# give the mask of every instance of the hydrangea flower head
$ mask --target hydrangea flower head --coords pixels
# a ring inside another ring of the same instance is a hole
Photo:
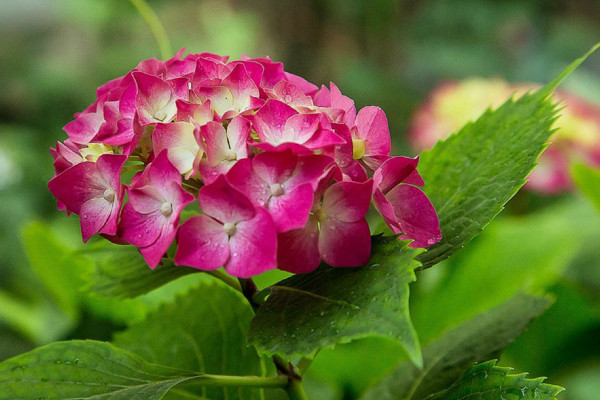
[[[357,111],[353,101],[334,84],[319,87],[298,76],[285,71],[282,64],[267,58],[233,60],[210,53],[184,55],[183,50],[167,61],[147,59],[123,76],[99,87],[96,101],[63,128],[69,137],[50,151],[54,158],[55,176],[48,184],[62,210],[79,215],[84,242],[96,233],[108,236],[111,240],[136,246],[152,269],[175,248],[174,264],[206,270],[222,268],[235,277],[250,277],[275,267],[296,273],[312,271],[323,261],[334,267],[353,267],[365,264],[370,256],[370,229],[365,217],[372,201],[392,231],[412,241],[412,246],[429,246],[441,238],[435,210],[419,187],[424,184],[416,171],[417,160],[390,156],[391,143],[386,115],[379,107],[369,106]],[[187,219],[181,224],[181,215],[185,208]]]

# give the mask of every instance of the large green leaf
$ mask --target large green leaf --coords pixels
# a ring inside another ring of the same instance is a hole
[[[419,343],[411,322],[408,308],[409,294],[408,284],[415,279],[413,270],[418,264],[412,259],[418,253],[393,237],[373,237],[372,258],[366,266],[355,268],[332,268],[324,266],[312,273],[293,276],[271,287],[271,294],[266,303],[260,308],[252,322],[249,333],[250,342],[262,353],[270,355],[277,354],[286,357],[297,355],[313,357],[318,349],[359,338],[376,335],[390,337],[399,341],[413,362],[418,365],[422,363]]]
[[[440,272],[445,273],[434,288],[411,300],[413,320],[421,341],[425,344],[445,330],[456,325],[507,300],[520,291],[543,291],[558,280],[583,244],[582,237],[586,221],[592,221],[595,216],[590,208],[567,202],[546,209],[542,212],[522,216],[498,219],[467,248],[447,261],[447,265],[440,267]],[[423,281],[429,278],[430,271],[422,271]]]
[[[538,316],[550,305],[549,298],[520,294],[500,306],[478,316],[447,332],[441,337],[423,349],[424,369],[419,369],[407,361],[399,364],[379,382],[364,394],[363,400],[421,400],[432,394],[447,388],[473,363],[494,357],[523,332],[533,319]]]
[[[418,257],[425,269],[447,258],[462,247],[482,230],[503,208],[508,201],[526,181],[527,176],[535,166],[537,159],[546,146],[547,141],[553,132],[552,125],[557,115],[557,110],[548,96],[556,87],[565,78],[595,50],[597,45],[583,57],[574,62],[552,83],[536,92],[527,94],[516,100],[510,99],[495,111],[488,110],[478,120],[463,127],[460,131],[421,155],[419,170],[426,183],[425,191],[437,210],[443,235],[443,239]]]
[[[194,375],[168,368],[150,364],[135,355],[103,342],[89,341],[72,341],[70,342],[58,342],[47,345],[0,363],[0,400],[7,400],[93,400],[159,400],[174,386],[187,380],[192,379]]]
[[[191,268],[176,267],[170,259],[163,260],[163,264],[152,270],[148,267],[140,253],[135,247],[118,245],[107,242],[99,242],[88,246],[80,251],[75,255],[85,257],[93,267],[91,273],[86,277],[87,283],[87,289],[103,297],[124,298],[135,297],[149,292],[179,277],[199,271]]]
[[[496,366],[496,360],[492,360],[471,366],[452,386],[445,390],[432,395],[428,400],[468,400],[485,398],[493,399],[517,400],[522,399],[555,400],[557,395],[565,389],[558,386],[542,383],[546,378],[526,379],[527,374],[510,374],[512,368]]]
[[[253,313],[250,306],[239,293],[218,281],[207,277],[198,286],[179,296],[171,303],[163,305],[155,311],[148,314],[144,321],[133,325],[125,331],[116,335],[114,341],[119,347],[132,351],[150,362],[175,368],[213,374],[238,375],[265,375],[264,365],[253,347],[246,346],[247,339],[246,335]],[[197,393],[213,400],[226,399],[261,399],[260,389],[214,388],[197,388]]]

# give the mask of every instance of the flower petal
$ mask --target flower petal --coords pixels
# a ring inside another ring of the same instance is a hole
[[[325,222],[321,224],[321,230],[319,238],[319,251],[321,256],[325,262],[332,266],[341,267],[352,267],[364,265],[368,262],[370,256],[371,246],[371,238],[368,223],[364,218],[354,222],[343,222],[335,218],[328,217]]]
[[[277,258],[278,268],[282,270],[294,273],[305,273],[313,271],[319,266],[321,259],[318,246],[319,238],[319,229],[316,221],[311,216],[303,228],[289,231],[278,235],[278,245]]]
[[[223,229],[223,225],[206,215],[198,215],[190,218],[183,223],[179,230],[178,237],[178,246],[175,257],[175,264],[189,266],[203,270],[215,270],[226,264],[229,257],[229,253],[228,236]]]
[[[261,208],[257,208],[254,218],[238,223],[236,227],[236,233],[229,240],[230,252],[230,257],[225,268],[229,274],[239,277],[248,277],[259,274],[276,267],[277,239],[276,228],[271,218],[267,212]]]

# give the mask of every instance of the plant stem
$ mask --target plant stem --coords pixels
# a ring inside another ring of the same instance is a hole
[[[286,386],[286,391],[291,400],[308,400],[308,397],[300,380],[290,379],[287,388]]]
[[[240,284],[242,293],[255,311],[261,306],[254,300],[254,296],[259,292],[257,286],[251,278],[238,278],[239,284]]]
[[[137,10],[148,26],[153,34],[158,45],[162,59],[168,59],[172,54],[171,45],[167,33],[155,12],[152,9],[146,2],[145,0],[129,0]]]
[[[238,291],[242,291],[242,289],[240,285],[237,280],[236,280],[227,274],[224,273],[220,271],[215,270],[213,271],[203,271],[206,273],[220,280],[229,286]]]
[[[217,375],[203,374],[183,384],[184,385],[221,386],[249,387],[262,388],[282,388],[284,389],[289,386],[289,380],[287,376],[266,377],[250,376],[235,376]]]

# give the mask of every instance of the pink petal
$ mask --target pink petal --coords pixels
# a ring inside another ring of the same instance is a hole
[[[353,100],[346,96],[342,95],[338,87],[332,82],[330,82],[331,94],[331,107],[334,108],[340,109],[344,111],[344,116],[342,122],[347,125],[350,126],[354,125],[355,120],[356,116],[356,111]]]
[[[298,114],[292,116],[286,121],[285,126],[284,134],[280,139],[279,143],[288,142],[303,144],[310,140],[315,133],[319,125],[320,115],[316,114]]]
[[[178,170],[173,166],[169,160],[167,151],[163,150],[146,168],[142,174],[147,174],[149,184],[157,189],[165,199],[168,199],[172,189],[171,184],[174,182],[181,184],[181,176]]]
[[[196,90],[196,92],[201,98],[205,98],[209,100],[212,108],[216,113],[218,115],[222,117],[229,111],[233,109],[234,105],[234,95],[229,87],[223,86],[210,86],[208,87],[203,87]]]
[[[269,200],[267,210],[272,217],[279,233],[301,228],[305,225],[312,207],[314,198],[314,191],[310,184],[308,183],[288,191],[286,188],[286,194],[279,196],[274,196]]]
[[[433,206],[427,197],[419,188],[409,185],[398,185],[387,193],[385,197],[389,202],[393,209],[401,230],[405,235],[401,238],[406,239],[413,239],[410,247],[427,247],[433,245],[441,239],[441,233],[436,212]]]
[[[175,264],[189,266],[203,270],[215,270],[226,264],[229,257],[229,238],[222,225],[213,219],[205,215],[198,215],[192,217],[185,221],[179,229],[178,238],[178,246],[175,257]]]
[[[192,122],[199,126],[205,125],[208,122],[213,120],[213,114],[212,110],[210,106],[210,99],[201,104],[191,103],[187,101],[181,100],[176,100],[177,114],[177,121]]]
[[[309,96],[313,95],[317,92],[318,88],[317,86],[309,82],[303,78],[299,76],[289,73],[285,72],[284,74],[287,81],[291,83],[297,87],[305,94]]]
[[[156,242],[162,231],[164,226],[169,221],[160,212],[158,208],[149,213],[141,213],[135,210],[131,202],[129,202],[124,205],[121,215],[120,230],[120,236],[132,245],[139,247],[144,247],[149,246]]]
[[[92,198],[83,203],[79,211],[82,236],[84,242],[88,242],[89,238],[102,229],[106,223],[113,210],[114,204],[105,200],[104,198],[101,197],[97,198]],[[107,232],[106,233],[111,234],[111,232]],[[113,234],[117,232],[112,232]]]
[[[325,222],[321,224],[321,230],[319,238],[319,251],[321,256],[325,262],[332,266],[341,267],[354,267],[366,264],[369,260],[371,248],[371,238],[368,223],[363,219],[353,222],[343,222],[336,219],[328,217]]]
[[[418,163],[418,157],[413,158],[401,157],[392,157],[378,168],[373,175],[374,187],[379,189],[384,195],[400,183],[407,183],[419,186],[423,186],[424,182],[416,170]]]
[[[286,232],[278,235],[278,247],[277,258],[278,268],[282,270],[294,273],[306,273],[315,270],[319,265],[321,261],[318,245],[319,232],[317,223],[313,218],[309,218],[304,228]]]
[[[193,124],[186,122],[175,122],[164,124],[157,124],[155,129],[152,134],[153,149],[157,155],[166,149],[169,161],[178,171],[181,174],[193,173],[195,163],[202,157],[203,151],[195,136],[194,132],[195,128]]]
[[[208,165],[213,167],[225,159],[229,149],[226,130],[221,123],[211,121],[201,127],[201,134],[206,143],[206,152]]]
[[[171,223],[164,225],[160,235],[154,243],[146,247],[140,248],[140,252],[144,258],[149,267],[153,270],[158,265],[175,238],[177,231],[177,226]]]
[[[268,99],[261,109],[257,112],[253,120],[253,126],[257,133],[261,141],[276,145],[282,143],[284,135],[287,120],[294,115],[299,114],[295,110],[284,103],[272,99]]]
[[[252,159],[241,159],[227,172],[227,179],[231,184],[234,187],[252,201],[255,206],[265,206],[271,194],[269,187],[270,182],[266,182],[259,174],[255,173],[253,167],[254,163]],[[256,156],[258,157],[262,154],[269,154],[267,153],[262,153]]]
[[[225,268],[229,274],[239,277],[249,277],[276,268],[277,239],[276,228],[269,214],[261,208],[257,208],[255,216],[252,219],[241,222],[236,225],[236,233],[229,238],[230,256]]]
[[[222,85],[228,87],[234,95],[233,108],[235,111],[242,112],[250,108],[250,97],[259,97],[259,92],[257,87],[253,80],[247,74],[245,66],[240,63],[235,66],[230,74],[223,80]]]
[[[208,185],[203,186],[200,190],[198,200],[202,211],[222,223],[235,223],[252,219],[255,214],[255,210],[250,200],[239,191],[232,187],[224,176],[220,175],[215,181]]]
[[[328,218],[333,218],[345,222],[354,222],[364,218],[369,208],[370,204],[372,189],[372,179],[362,183],[349,181],[336,183],[326,190],[323,199],[323,210]]]
[[[379,166],[377,157],[384,157],[388,156],[391,149],[391,142],[387,118],[384,113],[379,107],[371,106],[367,106],[360,110],[356,118],[356,133],[359,139],[365,139],[365,162],[372,170],[376,170]],[[375,157],[372,161],[367,157]]]
[[[231,148],[236,154],[238,160],[248,156],[248,150],[247,143],[251,134],[250,122],[245,118],[241,116],[237,116],[230,121],[227,130],[227,137]]]
[[[79,114],[76,119],[69,123],[63,128],[73,142],[83,144],[89,143],[95,137],[104,121],[103,113],[90,112],[92,113]]]
[[[277,83],[273,89],[273,93],[274,93],[278,100],[282,101],[288,105],[297,107],[298,106],[309,107],[313,106],[312,100],[306,95],[297,87],[288,81],[283,80]]]

